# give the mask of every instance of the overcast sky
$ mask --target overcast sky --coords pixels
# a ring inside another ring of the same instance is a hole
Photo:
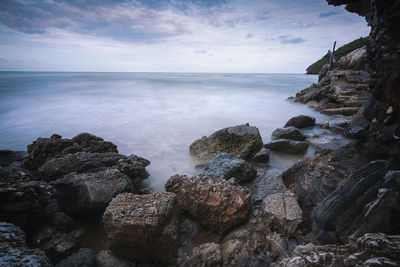
[[[229,72],[272,73],[304,73],[307,66],[319,58],[337,41],[339,46],[369,33],[365,20],[358,15],[349,13],[342,7],[329,6],[325,0],[225,0],[136,0],[126,1],[104,0],[46,0],[39,1],[31,0],[0,0],[0,70],[71,71],[122,71],[145,72]]]

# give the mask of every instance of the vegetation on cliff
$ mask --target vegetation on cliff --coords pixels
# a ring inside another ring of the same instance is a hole
[[[335,51],[335,60],[337,61],[342,57],[355,50],[365,45],[367,41],[367,37],[361,37],[361,38],[354,40],[351,42],[344,45]],[[308,75],[309,74],[318,74],[324,65],[328,63],[327,58],[327,54],[325,54],[322,58],[317,61],[309,66],[306,70]]]

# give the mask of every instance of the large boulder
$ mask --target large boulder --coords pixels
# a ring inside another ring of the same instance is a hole
[[[108,170],[92,173],[71,173],[51,183],[54,187],[56,192],[55,196],[60,207],[60,208],[69,213],[76,215],[92,216],[101,215],[104,210],[113,197],[120,193],[133,190],[133,185],[130,178],[116,169],[106,169]]]
[[[226,153],[222,153],[218,154],[208,163],[203,172],[202,175],[209,176],[218,177],[222,177],[226,179],[235,178],[240,181],[245,181],[250,180],[256,178],[257,172],[251,164],[233,155]]]
[[[343,266],[347,267],[354,266],[400,266],[400,236],[391,236],[379,233],[370,233],[358,238],[356,243],[344,245],[332,245],[316,246],[312,244],[300,245],[295,249],[291,257],[285,259],[275,266],[295,267],[300,266],[328,266],[332,267],[337,266]]]
[[[166,191],[175,193],[177,196],[177,203],[181,208],[200,223],[212,230],[218,232],[224,232],[232,227],[242,223],[247,219],[251,204],[250,197],[250,192],[246,189],[240,186],[234,186],[223,178],[209,177],[205,176],[191,177],[175,175],[170,178],[165,185]]]
[[[307,127],[312,126],[315,124],[315,118],[309,116],[303,115],[299,115],[288,120],[284,126],[285,127],[290,127],[292,126],[298,128],[303,128]]]
[[[24,160],[24,166],[29,169],[36,169],[42,166],[47,161],[54,158],[78,152],[101,153],[111,152],[118,153],[117,146],[109,142],[105,141],[101,138],[87,133],[83,133],[71,139],[64,139],[59,135],[55,134],[48,138],[39,138],[27,147],[29,154]]]
[[[305,153],[308,148],[309,144],[309,143],[301,141],[296,141],[284,139],[278,139],[271,141],[271,142],[264,145],[265,148],[276,151],[287,153],[297,154],[301,154]]]
[[[298,204],[294,194],[288,190],[287,191],[270,195],[263,200],[263,211],[266,216],[270,217],[274,217],[275,221],[274,222],[279,232],[289,235],[294,235],[299,225],[302,221],[302,211]]]
[[[400,215],[399,204],[400,172],[391,172],[387,173],[391,163],[387,161],[374,161],[353,172],[343,183],[343,184],[321,201],[316,208],[313,214],[313,218],[316,223],[322,230],[327,231],[336,232],[342,241],[346,241],[349,237],[355,239],[368,232],[398,233],[400,229],[398,225],[395,221]]]
[[[175,206],[176,198],[174,193],[168,193],[159,192],[151,194],[139,195],[128,193],[119,194],[109,205],[104,213],[103,218],[104,228],[110,241],[110,248],[116,256],[133,261],[144,262],[153,262],[167,264],[172,264],[176,261],[178,242],[178,228],[177,211]]]
[[[38,249],[31,249],[26,246],[25,236],[22,230],[10,223],[0,222],[0,266],[26,266],[31,267],[44,266],[53,266],[49,259],[46,256],[44,252]]]
[[[217,154],[222,153],[229,153],[246,160],[251,159],[262,147],[263,142],[260,134],[257,128],[248,124],[244,124],[238,126],[225,128],[218,131],[207,137],[202,137],[191,144],[190,149],[191,155],[202,160],[210,159]]]
[[[49,181],[61,178],[63,176],[72,172],[83,173],[81,172],[95,171],[106,167],[110,167],[116,165],[118,161],[126,158],[125,156],[115,153],[98,153],[76,152],[78,153],[71,154],[61,157],[52,159],[43,164],[43,165],[39,170],[40,177],[45,180]]]
[[[272,137],[275,139],[288,139],[298,141],[304,141],[306,138],[298,129],[292,126],[288,126],[290,127],[283,128],[279,128],[275,130],[272,134]]]

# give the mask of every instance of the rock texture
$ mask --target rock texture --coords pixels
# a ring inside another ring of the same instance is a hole
[[[240,186],[233,185],[224,179],[204,176],[200,177],[191,177],[175,175],[170,178],[165,185],[166,191],[176,193],[178,206],[203,225],[216,232],[223,232],[243,222],[248,218],[248,214],[250,210],[250,192],[246,189]]]
[[[190,258],[181,263],[179,266],[188,266],[186,267],[192,266],[207,267],[205,266],[216,267],[222,266],[222,257],[220,245],[215,243],[204,243],[199,246],[194,248],[192,251]]]
[[[288,139],[298,141],[304,141],[306,138],[298,129],[292,126],[289,126],[285,128],[279,128],[275,130],[272,134],[272,137],[275,139]]]
[[[0,222],[0,266],[27,266],[31,267],[44,266],[53,266],[49,259],[46,257],[45,253],[38,249],[31,249],[26,246],[25,240],[25,236],[22,230],[10,223]]]
[[[279,140],[274,140],[269,143],[264,145],[265,148],[270,149],[272,150],[286,153],[299,154],[305,153],[309,145],[307,142],[295,141],[284,139],[277,139]]]
[[[237,126],[225,128],[218,131],[207,137],[202,137],[191,144],[190,149],[191,155],[200,159],[210,159],[217,154],[222,153],[229,153],[246,160],[251,159],[262,147],[262,140],[259,131],[256,127],[245,124]]]
[[[136,195],[128,193],[119,194],[108,206],[103,216],[104,228],[110,241],[110,248],[116,256],[133,261],[142,262],[152,262],[168,264],[172,264],[177,260],[178,236],[179,231],[178,227],[177,212],[175,205],[176,199],[175,194],[171,193],[162,193],[161,192],[143,195]]]
[[[201,175],[207,176],[218,177],[222,177],[228,180],[231,178],[234,178],[242,182],[243,181],[251,180],[255,178],[257,174],[257,172],[251,164],[233,155],[226,153],[222,153],[216,155],[207,165]]]
[[[303,128],[307,127],[312,126],[315,124],[315,118],[308,116],[303,115],[299,115],[288,120],[284,126],[285,127],[290,127],[292,126],[298,128]]]

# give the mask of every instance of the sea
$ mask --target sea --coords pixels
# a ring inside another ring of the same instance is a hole
[[[270,141],[273,130],[284,125],[287,120],[294,116],[301,114],[315,116],[318,122],[323,122],[328,118],[303,104],[295,103],[288,98],[317,81],[317,76],[301,74],[240,74],[218,73],[170,73],[52,72],[0,72],[0,149],[26,150],[27,145],[39,137],[50,137],[54,132],[68,139],[82,132],[88,132],[112,142],[117,145],[120,153],[126,155],[134,154],[152,161],[148,169],[150,176],[143,185],[150,190],[163,191],[165,182],[174,174],[194,175],[199,171],[198,165],[205,164],[191,157],[189,151],[190,144],[197,139],[209,135],[222,128],[247,123],[258,128],[265,144]],[[272,153],[268,168],[273,172],[283,170],[298,160],[299,156]]]

